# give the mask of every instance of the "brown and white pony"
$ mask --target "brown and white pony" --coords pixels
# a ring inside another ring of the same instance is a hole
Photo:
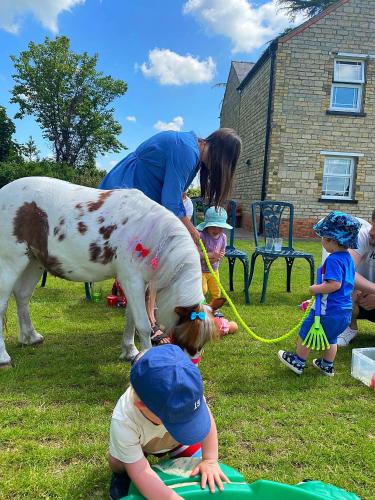
[[[17,180],[0,189],[0,206],[1,210],[0,231],[0,366],[8,366],[12,363],[4,344],[2,327],[9,297],[13,291],[16,300],[20,331],[19,343],[30,345],[42,342],[44,337],[35,331],[29,312],[29,302],[35,287],[44,269],[57,276],[71,281],[96,282],[117,276],[128,300],[128,310],[122,345],[121,359],[132,360],[138,351],[134,344],[134,328],[138,332],[142,351],[151,347],[150,326],[145,305],[145,287],[150,282],[156,288],[158,299],[158,320],[169,330],[183,319],[188,329],[207,329],[210,336],[214,336],[215,325],[208,308],[200,304],[203,298],[201,283],[201,270],[199,254],[185,226],[171,212],[151,200],[138,190],[124,189],[105,191],[76,185],[52,178],[32,177]],[[190,319],[190,311],[203,311],[207,312],[205,319]]]

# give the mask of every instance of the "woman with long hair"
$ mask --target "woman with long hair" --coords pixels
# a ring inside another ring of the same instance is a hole
[[[209,205],[220,206],[227,199],[231,189],[232,181],[241,149],[241,139],[233,129],[221,128],[211,134],[206,139],[198,138],[194,132],[183,132],[167,131],[159,133],[146,140],[133,152],[128,155],[115,166],[105,177],[99,187],[100,189],[137,188],[150,198],[172,211],[186,226],[196,244],[200,237],[186,213],[183,203],[182,196],[199,172],[200,176],[201,195]]]

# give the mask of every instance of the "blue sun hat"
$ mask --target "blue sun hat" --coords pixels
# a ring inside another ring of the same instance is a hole
[[[353,217],[341,211],[332,211],[323,219],[313,226],[313,229],[319,236],[334,239],[340,245],[347,248],[358,248],[358,234],[361,226],[360,222]]]
[[[227,213],[225,209],[221,207],[216,208],[214,207],[209,207],[205,213],[204,221],[195,227],[197,230],[202,231],[208,227],[218,227],[226,229],[232,229],[231,225],[227,224],[226,219],[227,221]]]

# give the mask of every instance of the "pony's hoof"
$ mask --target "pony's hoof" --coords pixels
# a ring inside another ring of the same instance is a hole
[[[39,335],[39,337],[32,340],[29,345],[34,345],[34,346],[42,344],[44,341],[44,337],[41,335]]]
[[[139,353],[140,352],[136,349],[128,353],[127,352],[123,352],[119,357],[119,359],[123,361],[132,362]]]
[[[44,342],[44,338],[42,335],[38,334],[37,334],[27,341],[21,340],[19,340],[19,345],[23,347],[30,346],[36,346],[41,344]]]
[[[13,366],[11,362],[6,362],[8,363],[0,363],[0,370],[12,368]]]

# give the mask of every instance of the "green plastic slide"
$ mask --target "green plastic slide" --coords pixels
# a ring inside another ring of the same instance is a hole
[[[257,480],[249,485],[242,475],[234,469],[224,464],[220,464],[221,469],[231,482],[224,484],[224,491],[211,494],[206,486],[203,491],[200,486],[199,476],[190,477],[190,473],[197,459],[185,458],[165,461],[153,467],[163,482],[172,488],[184,499],[209,498],[217,497],[221,500],[249,499],[256,500],[361,500],[358,496],[335,486],[318,481],[309,481],[300,483],[296,485],[289,485],[266,480]],[[144,498],[132,483],[129,491],[129,495],[123,498],[130,500],[140,500]]]

